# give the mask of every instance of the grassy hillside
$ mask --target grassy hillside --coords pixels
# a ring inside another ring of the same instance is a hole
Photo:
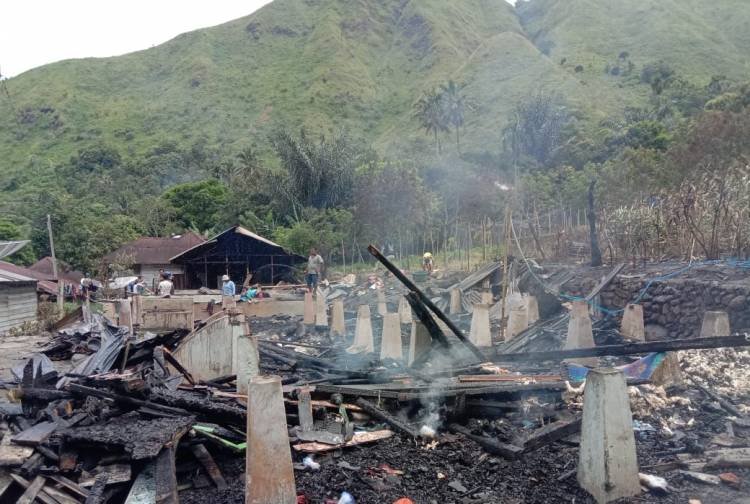
[[[144,152],[166,140],[187,146],[200,142],[232,151],[254,142],[264,144],[267,133],[277,126],[325,131],[347,127],[385,151],[427,148],[430,143],[412,118],[412,106],[422,92],[451,78],[467,85],[466,92],[474,106],[466,121],[465,146],[475,150],[495,150],[504,118],[518,100],[539,87],[559,92],[587,117],[601,118],[630,104],[644,103],[649,91],[634,78],[642,65],[662,59],[699,83],[720,72],[737,79],[747,74],[750,37],[744,28],[750,20],[750,4],[742,0],[638,0],[531,0],[515,8],[500,0],[276,0],[254,14],[222,25],[185,34],[157,47],[115,58],[70,60],[34,69],[6,82],[9,95],[0,97],[0,190],[16,189],[19,180],[39,179],[53,166],[85,146],[103,142],[114,146],[124,154]],[[625,65],[617,56],[626,51],[633,66],[630,79],[603,73],[607,65]]]

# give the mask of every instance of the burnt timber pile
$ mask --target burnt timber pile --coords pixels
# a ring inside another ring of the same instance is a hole
[[[672,282],[688,282],[695,293],[714,274],[692,269],[686,278],[655,281],[641,294],[650,277],[666,277],[663,270],[635,278],[625,265],[584,272],[514,262],[509,269],[512,291],[501,300],[501,267],[493,263],[469,275],[431,279],[418,285],[371,247],[386,271],[360,284],[347,279],[305,298],[305,315],[247,316],[231,303],[188,329],[134,332],[86,310],[61,325],[56,335],[3,382],[9,400],[0,403],[0,502],[89,503],[409,503],[676,502],[740,502],[750,486],[750,380],[747,376],[750,340],[744,333],[748,300],[742,278],[728,287],[732,294],[691,300],[706,311],[688,333],[683,328],[693,323],[655,317],[682,295]],[[61,372],[59,363],[70,359],[73,368]],[[606,438],[617,445],[609,451],[600,447]],[[664,265],[666,273],[681,267]]]

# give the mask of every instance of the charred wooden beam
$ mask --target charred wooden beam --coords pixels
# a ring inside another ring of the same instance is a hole
[[[492,360],[496,362],[545,361],[561,361],[566,359],[584,357],[619,356],[643,354],[655,352],[664,352],[695,349],[708,349],[730,347],[745,347],[750,346],[750,335],[734,335],[732,336],[696,338],[676,340],[654,341],[642,343],[630,343],[618,345],[610,345],[588,348],[539,352],[497,354]]]
[[[419,432],[400,420],[396,418],[369,401],[360,397],[356,402],[364,411],[376,418],[389,424],[396,430],[413,438],[416,438],[420,436]]]
[[[453,423],[449,425],[449,429],[453,432],[462,434],[465,437],[474,441],[489,452],[510,460],[517,459],[523,452],[522,448],[514,445],[502,443],[494,439],[483,436],[473,434],[469,428]]]
[[[522,447],[524,453],[536,450],[542,447],[574,434],[580,431],[582,422],[582,418],[578,416],[571,419],[554,422],[540,428],[531,433],[524,441]]]
[[[394,265],[373,245],[368,245],[368,251],[379,261],[414,294],[419,297],[420,301],[425,305],[441,320],[447,325],[456,336],[479,361],[483,362],[487,360],[486,355],[472,343],[468,339],[462,332],[411,280],[410,280]]]
[[[158,411],[162,411],[170,415],[190,416],[191,413],[183,409],[167,406],[150,401],[147,401],[117,394],[103,390],[70,383],[67,388],[73,393],[84,397],[91,396],[109,399],[124,404],[138,408],[143,407]]]

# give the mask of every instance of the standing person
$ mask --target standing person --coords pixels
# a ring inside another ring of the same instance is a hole
[[[423,256],[423,261],[422,266],[423,270],[429,273],[430,275],[433,271],[434,267],[434,263],[432,254],[430,252],[426,252]]]
[[[158,285],[158,296],[167,298],[171,296],[173,289],[173,284],[168,278],[165,273],[161,278],[163,278]]]
[[[314,294],[316,291],[324,262],[323,258],[319,255],[317,249],[313,247],[310,249],[306,272],[306,280],[308,291]]]
[[[225,296],[234,296],[236,289],[234,282],[230,278],[227,274],[222,276],[222,294]]]

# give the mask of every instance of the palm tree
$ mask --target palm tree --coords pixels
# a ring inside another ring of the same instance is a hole
[[[458,85],[452,80],[449,80],[447,84],[441,85],[441,92],[443,104],[445,108],[445,114],[449,124],[455,128],[457,150],[460,154],[460,129],[464,124],[466,108],[468,108],[465,96],[461,93],[466,84]]]
[[[433,134],[435,139],[436,147],[436,153],[439,155],[441,151],[439,133],[449,131],[448,120],[444,105],[442,93],[437,90],[433,90],[424,94],[416,103],[414,116],[420,121],[420,126],[428,134]]]

